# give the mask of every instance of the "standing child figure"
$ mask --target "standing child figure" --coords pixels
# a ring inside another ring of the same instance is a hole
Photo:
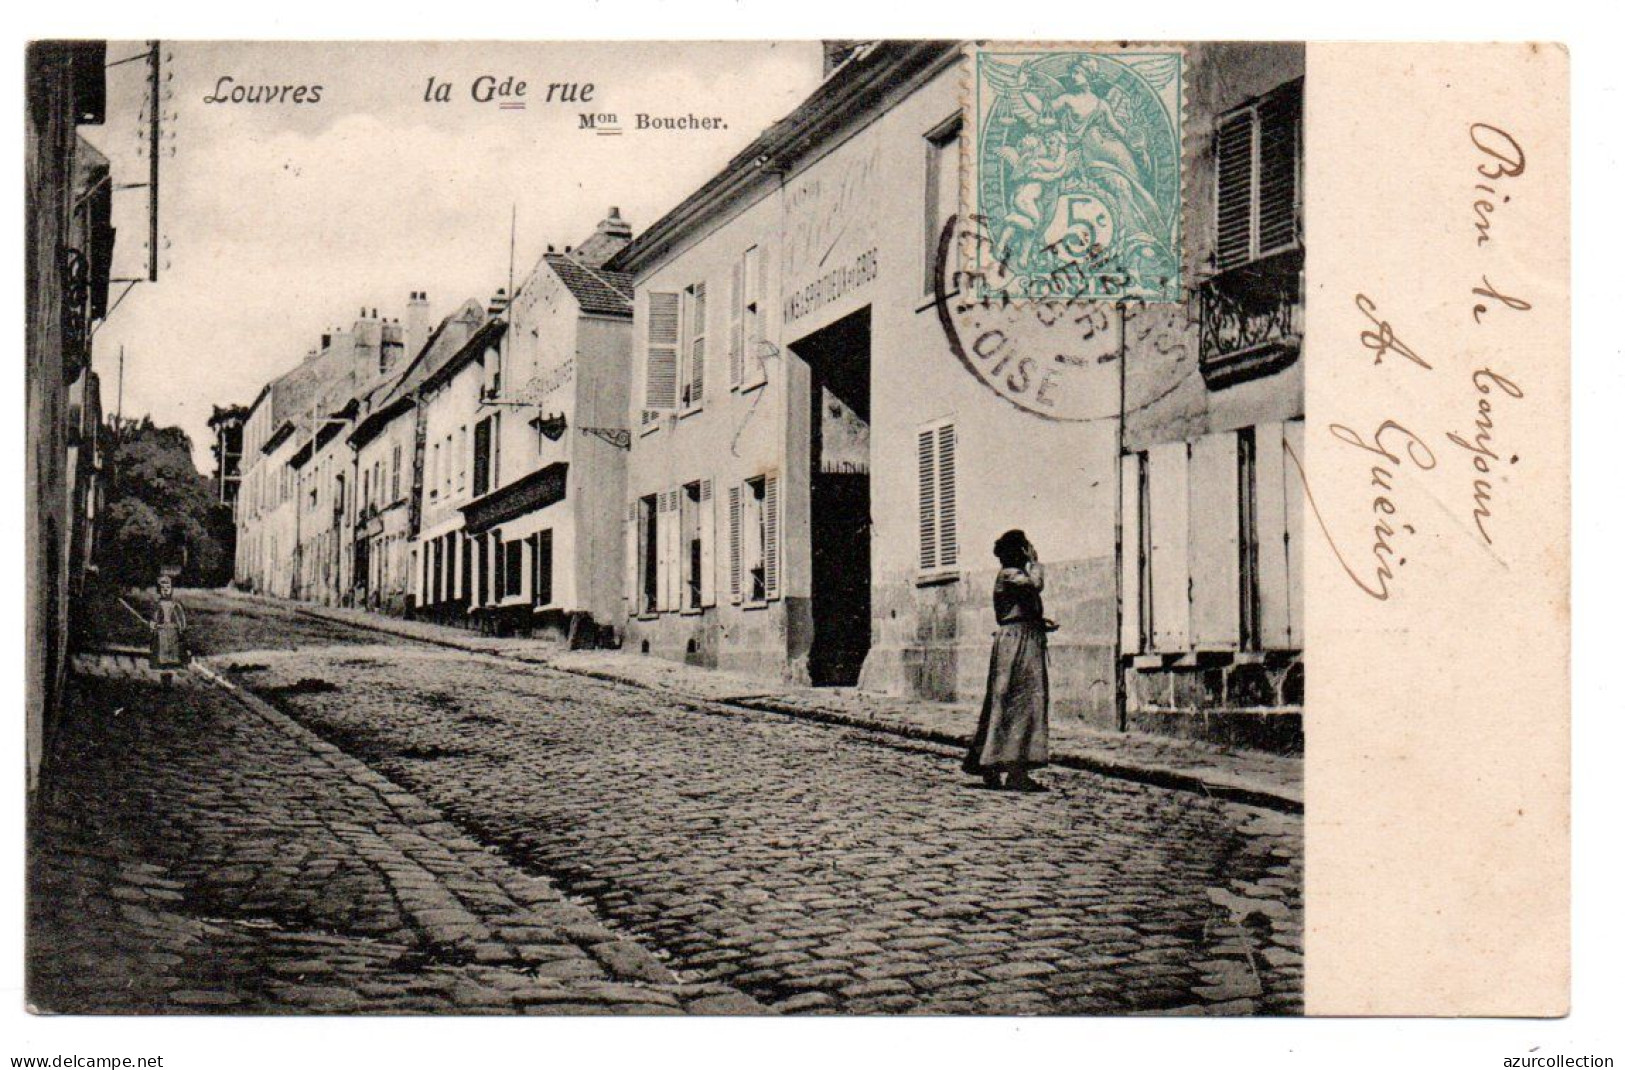
[[[161,672],[164,685],[168,686],[173,680],[172,670],[184,666],[187,658],[185,639],[187,624],[184,608],[173,598],[173,585],[170,576],[160,576],[156,586],[158,601],[150,625],[152,635],[150,667]]]

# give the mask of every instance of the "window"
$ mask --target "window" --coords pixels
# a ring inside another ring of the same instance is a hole
[[[638,533],[637,559],[639,563],[639,597],[637,607],[639,614],[651,614],[657,612],[659,603],[659,553],[657,496],[649,495],[638,500],[636,521]]]
[[[467,488],[469,453],[469,443],[468,428],[465,423],[458,432],[456,455],[457,461],[456,489],[460,492]]]
[[[681,390],[682,407],[685,411],[697,408],[703,404],[705,379],[706,287],[702,281],[688,287],[684,292],[684,355]]]
[[[361,500],[363,505],[370,504],[372,499],[371,469],[364,469],[362,473],[362,493]]]
[[[1217,266],[1222,272],[1298,245],[1302,81],[1298,79],[1219,119],[1214,138],[1215,165],[1217,172]]]
[[[680,493],[681,610],[696,611],[715,604],[714,581],[714,506],[711,480],[707,479],[685,484]]]
[[[939,244],[949,217],[957,211],[960,177],[960,149],[961,117],[957,114],[926,135],[926,171],[924,204],[923,265],[924,292],[928,295],[932,292],[937,264]]]
[[[451,494],[453,487],[453,470],[455,462],[455,455],[453,451],[453,435],[449,433],[445,436],[442,457],[442,485],[443,492],[448,498]]]
[[[701,546],[699,520],[700,488],[698,482],[684,485],[680,494],[679,536],[681,556],[681,609],[687,611],[700,609]]]
[[[778,480],[776,476],[760,476],[730,488],[729,500],[730,554],[730,598],[734,603],[759,604],[779,598],[779,529]]]
[[[553,600],[553,531],[548,529],[532,535],[532,603],[538,606],[550,605]]]
[[[467,601],[472,601],[472,542],[475,537],[460,532],[456,537],[460,562],[460,573],[461,579],[458,596]]]
[[[525,542],[519,538],[503,543],[503,563],[502,568],[504,580],[503,598],[514,598],[522,595],[524,575],[523,554]]]
[[[917,434],[918,531],[919,539],[918,568],[923,577],[957,569],[959,554],[957,515],[956,429],[952,422],[937,422],[920,429]]]
[[[765,367],[761,351],[764,334],[765,310],[762,303],[765,286],[765,255],[759,247],[751,246],[733,265],[730,289],[729,389],[749,389],[765,382]]]
[[[399,500],[401,495],[400,482],[402,450],[400,444],[395,444],[392,449],[390,472],[390,502],[392,503]]]
[[[441,460],[440,447],[438,442],[431,446],[430,485],[430,499],[437,499],[439,495]]]
[[[649,292],[645,355],[645,384],[642,423],[645,427],[653,425],[662,413],[672,411],[677,407],[678,373],[678,350],[680,335],[680,295],[672,292]]]
[[[495,414],[475,424],[473,447],[473,495],[478,496],[486,494],[494,486],[495,476],[493,461],[493,445],[495,422],[500,414]]]

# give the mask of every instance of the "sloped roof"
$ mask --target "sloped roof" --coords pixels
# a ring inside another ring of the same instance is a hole
[[[630,317],[633,313],[633,279],[628,273],[591,267],[577,260],[569,254],[549,252],[543,258],[573,295],[583,312],[593,314]]]

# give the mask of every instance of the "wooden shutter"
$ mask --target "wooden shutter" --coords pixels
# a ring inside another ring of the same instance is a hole
[[[938,478],[937,511],[939,519],[937,549],[939,566],[943,568],[957,567],[958,560],[957,493],[956,454],[957,439],[954,424],[945,424],[937,429],[937,474]]]
[[[650,424],[662,412],[675,409],[677,401],[677,366],[679,337],[680,295],[674,292],[651,292],[648,297],[648,318],[646,356],[646,380],[643,411],[643,424]]]
[[[1151,567],[1152,643],[1156,652],[1186,652],[1189,648],[1189,602],[1188,540],[1189,536],[1188,445],[1182,442],[1160,444],[1149,451]]]
[[[712,479],[701,479],[700,484],[698,509],[699,536],[701,547],[700,576],[700,601],[702,608],[716,605],[715,558],[716,504],[714,500]]]
[[[1297,240],[1299,157],[1299,139],[1302,83],[1295,81],[1275,91],[1261,101],[1258,107],[1258,195],[1257,249],[1260,256],[1294,246]]]
[[[624,595],[627,605],[627,616],[635,616],[641,608],[639,602],[640,522],[639,499],[635,498],[629,503],[624,521],[624,542],[626,558],[624,565],[625,591]]]
[[[490,470],[489,457],[491,434],[491,425],[489,419],[476,423],[474,438],[473,492],[476,496],[485,494],[490,488]],[[436,446],[436,458],[438,463],[438,446]]]
[[[1216,132],[1215,147],[1217,178],[1217,260],[1219,269],[1223,270],[1246,262],[1252,258],[1253,242],[1254,112],[1248,109],[1221,122]]]
[[[1254,485],[1254,505],[1259,607],[1259,641],[1264,649],[1289,649],[1291,639],[1287,545],[1287,512],[1286,487],[1295,474],[1284,454],[1284,429],[1281,423],[1264,423],[1255,426]]]
[[[1120,646],[1123,654],[1141,653],[1140,580],[1142,572],[1140,526],[1140,454],[1129,454],[1120,459],[1121,470],[1120,505],[1122,519],[1120,572],[1121,578],[1121,617]]]
[[[688,356],[687,379],[684,389],[686,406],[696,406],[702,404],[704,397],[705,371],[706,285],[702,282],[693,285],[689,291],[689,306],[687,323],[688,343]]]
[[[773,474],[763,478],[764,490],[762,502],[763,562],[765,596],[769,601],[780,597],[780,551],[779,478]]]
[[[1301,533],[1304,529],[1304,486],[1298,465],[1307,466],[1304,439],[1305,424],[1302,419],[1287,421],[1284,427],[1284,445],[1291,455],[1287,458],[1285,477],[1285,521],[1282,536],[1287,564],[1287,601],[1288,645],[1290,649],[1303,650],[1305,642],[1304,569],[1304,544]],[[1294,540],[1295,532],[1300,537]]]
[[[744,318],[742,364],[742,384],[750,388],[766,381],[766,374],[761,343],[765,336],[766,308],[765,304],[767,269],[767,253],[764,247],[757,246],[747,250],[742,271],[746,288]]]
[[[938,569],[938,534],[936,449],[935,428],[919,432],[917,440],[919,565],[920,572],[930,572]]]
[[[491,456],[489,481],[492,489],[502,486],[501,467],[502,433],[502,413],[498,412],[489,417],[491,428]]]
[[[729,305],[729,339],[728,343],[729,365],[729,389],[737,388],[743,381],[744,361],[744,271],[745,259],[743,255],[732,265]]]
[[[738,604],[742,601],[741,584],[742,534],[742,487],[738,483],[728,486],[729,571],[729,599],[732,604]]]
[[[672,604],[671,549],[671,535],[674,527],[669,514],[669,495],[665,490],[656,493],[656,610],[662,612],[669,610]]]
[[[1191,626],[1193,647],[1199,650],[1235,650],[1240,644],[1240,560],[1239,537],[1240,508],[1237,479],[1238,463],[1237,437],[1232,431],[1204,436],[1191,444],[1189,521],[1190,525]]]

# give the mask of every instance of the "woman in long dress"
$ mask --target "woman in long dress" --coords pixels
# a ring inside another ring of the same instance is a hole
[[[963,765],[966,772],[981,776],[987,787],[1021,791],[1048,790],[1030,777],[1029,770],[1048,764],[1048,716],[1047,639],[1042,597],[1044,571],[1030,542],[1021,530],[1011,530],[1000,537],[993,548],[1001,566],[994,588],[994,608],[998,629],[994,634],[986,694],[979,723]]]

